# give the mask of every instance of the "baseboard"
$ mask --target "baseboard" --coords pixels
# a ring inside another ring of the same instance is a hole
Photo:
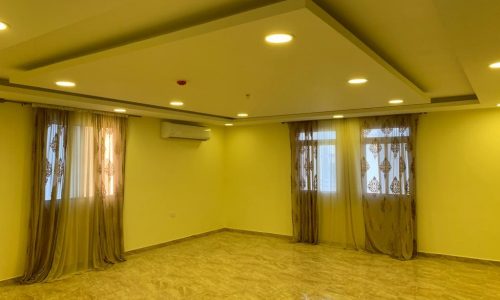
[[[474,263],[491,265],[496,266],[500,266],[500,261],[491,260],[475,258],[456,256],[444,254],[429,253],[423,252],[418,252],[418,256],[421,257],[437,258],[456,261],[463,262]]]
[[[222,228],[203,233],[197,234],[182,238],[169,241],[162,243],[149,246],[128,251],[124,252],[126,256],[133,255],[160,248],[189,240],[195,239],[222,232],[233,232],[245,234],[254,235],[273,237],[282,239],[291,240],[292,236],[285,235],[272,233],[254,231],[238,229],[230,228]]]
[[[247,230],[238,229],[230,228],[223,228],[224,231],[241,233],[246,234],[264,236],[274,237],[277,238],[291,240],[292,238],[292,236],[288,235],[279,234],[263,232]]]
[[[221,228],[203,233],[193,235],[169,241],[162,243],[149,246],[127,251],[125,253],[126,256],[131,255],[142,253],[146,251],[152,250],[164,247],[170,245],[186,241],[203,237],[213,234],[221,232],[226,230],[225,228]]]
[[[12,285],[19,284],[19,282],[22,277],[20,275],[19,277],[9,278],[11,279],[0,280],[0,287],[4,286],[8,286]]]

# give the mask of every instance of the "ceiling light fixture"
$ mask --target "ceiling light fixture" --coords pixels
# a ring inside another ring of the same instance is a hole
[[[368,80],[364,78],[353,78],[355,79],[351,79],[347,82],[350,84],[354,85],[363,84],[367,82]]]
[[[248,114],[246,113],[238,113],[237,116],[240,117],[245,118],[243,117],[248,117]]]
[[[114,109],[114,112],[121,113],[125,113],[126,111],[126,109],[122,108],[118,108]]]
[[[500,69],[500,62],[496,62],[494,63],[493,63],[489,65],[489,68],[494,69]]]
[[[495,106],[500,107],[500,103],[499,103]]]
[[[5,23],[0,21],[0,31],[2,31],[7,29],[10,27]]]
[[[229,127],[233,126],[233,124],[231,123],[225,123],[224,126]]]
[[[388,103],[391,104],[400,104],[404,102],[402,99],[392,99],[394,100],[389,100]]]
[[[277,34],[271,34],[266,36],[265,38],[266,42],[273,44],[280,44],[287,43],[293,40],[293,36],[291,34],[279,33]]]
[[[77,85],[73,82],[69,81],[59,81],[55,82],[56,85],[62,87],[74,87]]]
[[[170,104],[172,106],[182,106],[185,104],[181,101],[175,100],[177,101],[171,101]]]
[[[344,116],[339,114],[340,115],[334,115],[333,118],[335,119],[339,119],[344,118]]]

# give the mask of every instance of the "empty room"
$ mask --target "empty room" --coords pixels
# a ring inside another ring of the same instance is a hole
[[[0,5],[0,299],[488,299],[500,298],[500,0],[245,0],[1,0]]]

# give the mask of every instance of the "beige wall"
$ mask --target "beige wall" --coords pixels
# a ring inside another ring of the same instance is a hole
[[[166,140],[160,138],[160,120],[148,118],[129,118],[129,125],[126,164],[124,223],[125,245],[126,250],[130,250],[160,243],[224,227],[223,222],[223,208],[222,208],[224,132],[223,128],[212,128],[212,138],[205,142],[186,140]]]
[[[424,115],[420,119],[417,150],[417,186],[418,238],[420,251],[494,260],[500,261],[500,109],[435,113]]]
[[[227,227],[239,229],[258,231],[272,233],[290,235],[292,231],[290,218],[291,214],[290,187],[290,156],[288,132],[287,125],[277,124],[269,124],[271,125],[235,127],[226,129],[226,158],[225,162],[226,168],[225,202]]]
[[[24,256],[26,247],[30,191],[32,127],[31,109],[17,104],[0,103],[0,280],[18,276],[22,273],[24,265]]]

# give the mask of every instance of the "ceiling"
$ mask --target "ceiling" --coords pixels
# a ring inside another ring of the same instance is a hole
[[[500,70],[490,70],[487,65],[500,59],[500,37],[493,31],[500,26],[500,2],[485,0],[472,1],[426,0],[405,1],[393,0],[378,1],[376,6],[372,0],[296,0],[274,1],[230,0],[182,1],[169,0],[115,1],[73,1],[51,0],[42,2],[25,0],[2,0],[0,7],[0,20],[10,24],[9,30],[0,33],[0,92],[0,98],[112,111],[115,107],[124,107],[132,114],[218,124],[232,120],[240,112],[248,113],[250,117],[236,121],[242,123],[281,121],[330,117],[334,113],[348,116],[470,108],[493,107],[500,101]],[[294,35],[294,41],[284,45],[269,45],[264,40],[266,34],[285,31]],[[54,85],[56,80],[70,80],[76,82],[75,88],[61,88]],[[347,80],[357,77],[368,78],[368,83],[358,86],[348,85]],[[169,102],[176,98],[186,103],[181,109],[169,107]],[[404,99],[404,106],[389,105],[387,100]],[[178,79],[188,80],[185,86],[175,84]]]

